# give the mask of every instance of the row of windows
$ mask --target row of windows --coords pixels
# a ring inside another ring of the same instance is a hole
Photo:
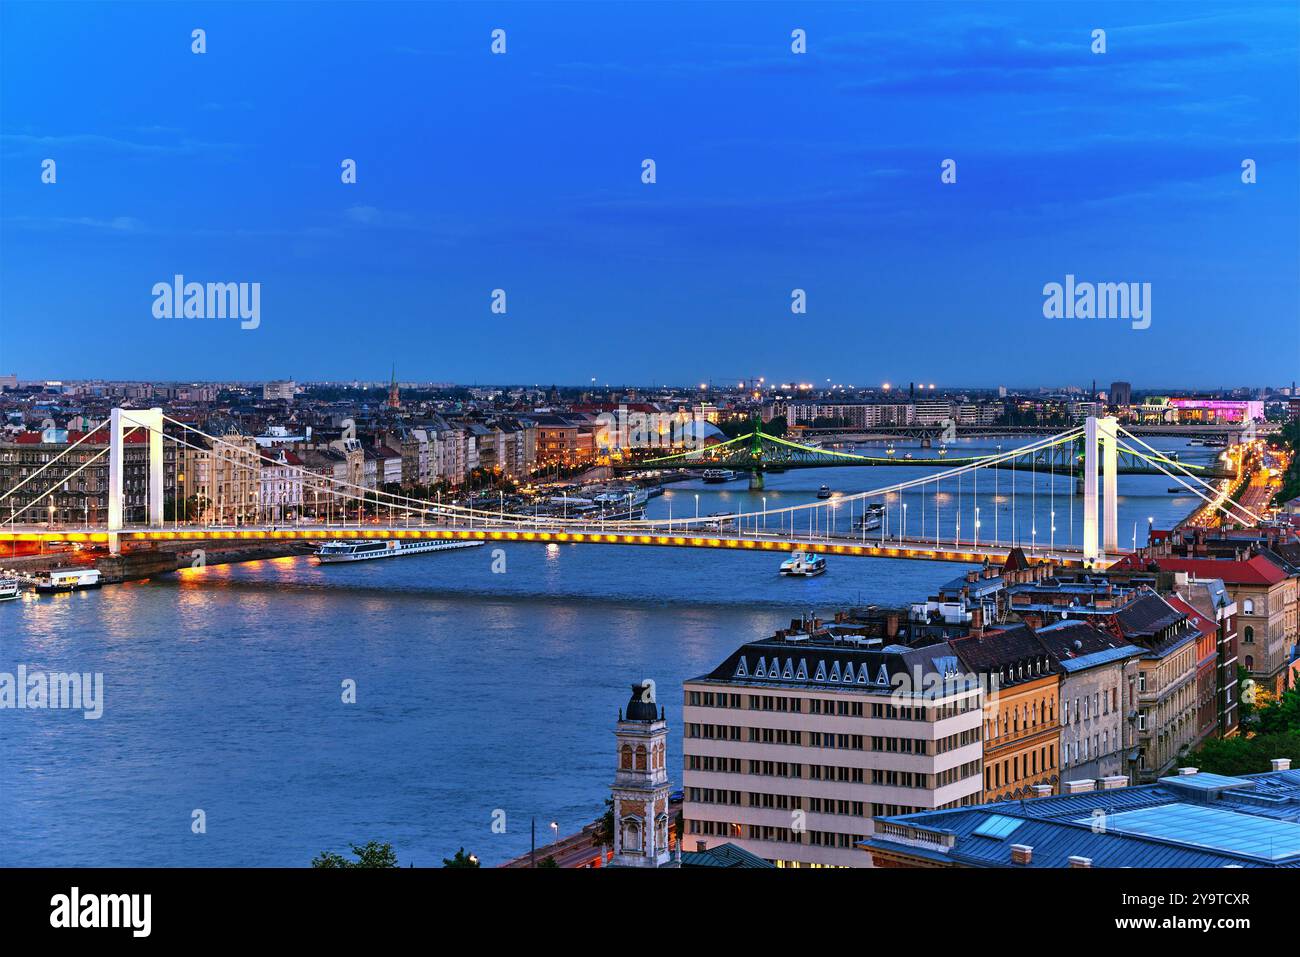
[[[865,717],[867,703],[861,700],[810,698],[806,700],[802,698],[772,695],[742,695],[720,692],[689,691],[687,703],[692,706],[738,709],[744,707],[749,710],[854,717]],[[980,706],[975,695],[958,702],[952,702],[936,707],[913,706],[879,702],[871,703],[871,717],[904,720],[935,721],[963,714]]]
[[[734,837],[745,837],[752,840],[796,844],[806,844],[822,847],[852,848],[866,839],[864,835],[821,831],[804,831],[791,828],[755,824],[745,825],[723,822],[692,820],[686,821],[686,829],[689,834]]]
[[[1099,757],[1111,751],[1111,737],[1109,731],[1104,731],[1099,734],[1093,734],[1090,739],[1086,734],[1082,739],[1064,743],[1062,747],[1062,759],[1064,767],[1069,767],[1079,763],[1088,761],[1095,757]],[[1119,747],[1119,737],[1118,732],[1115,737],[1115,746]]]
[[[1003,736],[1032,730],[1044,724],[1053,724],[1056,719],[1056,704],[1054,696],[1021,704],[995,715],[986,721],[986,735],[991,740]]]
[[[991,791],[1002,786],[1016,783],[1023,777],[1029,777],[1056,768],[1055,744],[1048,744],[1034,750],[1027,755],[1019,755],[993,763],[985,767],[985,791]]]
[[[830,749],[867,750],[868,737],[863,735],[784,729],[689,723],[686,727],[685,736],[692,739],[737,741],[742,739],[752,743],[775,744]],[[980,741],[979,729],[970,729],[933,742],[925,739],[890,736],[870,736],[870,750],[891,753],[926,755],[938,754]]]
[[[980,774],[981,761],[975,760],[964,764],[958,767],[945,770],[933,776],[935,788],[940,788],[971,777],[976,777]]]
[[[1107,693],[1094,692],[1090,699],[1087,695],[1073,699],[1073,723],[1105,715],[1118,709],[1118,687],[1113,687]],[[1062,706],[1062,725],[1072,724],[1070,701],[1065,701]],[[1145,690],[1145,675],[1140,673],[1141,690]]]

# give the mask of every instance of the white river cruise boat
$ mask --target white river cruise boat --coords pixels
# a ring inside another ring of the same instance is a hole
[[[0,576],[0,601],[12,600],[19,597],[19,581],[17,578],[8,576]]]
[[[319,546],[314,556],[320,564],[348,562],[395,557],[411,554],[452,550],[485,545],[484,540],[462,540],[448,541],[426,540],[378,540],[374,541],[327,541]]]

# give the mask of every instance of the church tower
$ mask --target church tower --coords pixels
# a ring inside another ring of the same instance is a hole
[[[394,365],[390,382],[389,393],[386,405],[391,409],[397,409],[401,408],[400,391],[395,376],[395,365]]]
[[[610,866],[645,867],[672,866],[669,849],[669,822],[668,811],[670,784],[667,774],[667,725],[663,710],[656,705],[654,681],[646,680],[632,686],[632,695],[626,707],[626,715],[621,710],[615,730],[618,758],[618,767],[612,789],[614,820],[614,856]]]

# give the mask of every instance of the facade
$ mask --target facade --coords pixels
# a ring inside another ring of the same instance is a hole
[[[272,521],[283,521],[291,519],[299,514],[303,501],[304,480],[301,472],[302,462],[295,453],[281,449],[261,455],[261,469],[259,485],[259,502],[262,512]]]
[[[1134,676],[1143,649],[1085,622],[1066,619],[1038,629],[1037,635],[1059,664],[1061,671],[1059,696],[1060,730],[1060,791],[1066,791],[1070,782],[1082,779],[1098,779],[1126,774],[1125,750],[1132,745],[1132,727],[1125,717],[1130,707],[1127,697],[1129,678]]]
[[[263,385],[263,401],[278,401],[293,402],[296,392],[296,383],[291,380],[268,382]]]
[[[1276,695],[1286,688],[1289,664],[1297,654],[1297,580],[1262,555],[1257,554],[1244,560],[1162,557],[1156,559],[1160,570],[1186,573],[1200,579],[1219,579],[1223,581],[1237,609],[1238,649],[1241,662],[1257,685]]]
[[[13,441],[0,442],[0,488],[15,490],[5,503],[4,520],[61,525],[103,524],[107,517],[108,491],[108,430],[91,435],[76,431],[59,432],[58,441],[45,441],[57,436],[35,432],[20,432]],[[148,495],[148,435],[141,430],[125,434],[123,454],[124,520],[128,522],[145,521]],[[164,441],[164,488],[174,487],[177,470],[177,445]],[[16,487],[39,472],[39,476],[20,488]],[[69,446],[80,442],[75,450],[69,452]]]
[[[192,517],[208,524],[225,525],[255,524],[259,521],[261,497],[261,451],[253,437],[231,432],[221,437],[205,449],[183,447],[179,450],[181,458],[178,468],[185,477],[178,487],[184,488],[183,498],[195,497],[203,512]]]
[[[874,816],[979,802],[981,791],[982,688],[960,673],[959,662],[945,643],[915,650],[856,635],[786,633],[742,646],[710,673],[685,682],[683,849],[695,851],[730,842],[780,867],[866,866],[869,862],[853,848],[871,832]]]
[[[866,429],[881,426],[903,426],[916,424],[916,406],[910,403],[791,402],[787,409],[789,425],[811,426],[819,420],[836,422],[847,428]]]
[[[916,425],[928,426],[945,424],[954,420],[952,404],[947,400],[933,399],[917,400],[914,406],[914,421]]]
[[[983,766],[983,800],[995,794],[1002,800],[1037,794],[1036,788],[1057,789],[1060,730],[1058,706],[1060,669],[1046,647],[1028,627],[1020,625],[983,630],[977,620],[967,637],[955,639],[949,643],[967,671],[983,679],[988,690],[984,703]]]
[[[1236,733],[1239,725],[1238,702],[1238,653],[1236,619],[1237,608],[1225,584],[1220,580],[1202,581],[1194,579],[1180,585],[1180,594],[1204,617],[1211,620],[1216,636],[1215,688],[1216,734],[1220,737],[1228,737]]]
[[[1106,624],[1127,640],[1143,648],[1136,675],[1130,675],[1129,700],[1135,702],[1134,713],[1136,727],[1134,755],[1127,773],[1136,781],[1152,781],[1166,774],[1197,741],[1197,678],[1201,635],[1187,616],[1153,593],[1148,592],[1113,616]]]

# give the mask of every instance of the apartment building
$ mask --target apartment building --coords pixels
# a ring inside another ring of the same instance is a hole
[[[1067,791],[1069,782],[1106,778],[1127,773],[1126,748],[1133,747],[1133,725],[1124,718],[1130,706],[1127,697],[1130,677],[1135,676],[1142,648],[1086,622],[1066,619],[1040,628],[1036,634],[1060,666],[1059,708],[1060,718],[1060,791]]]
[[[101,524],[107,519],[108,469],[108,433],[106,429],[91,435],[77,431],[18,432],[12,441],[0,442],[0,488],[15,490],[5,503],[4,520],[62,525]],[[144,521],[147,514],[148,488],[148,434],[136,430],[125,435],[123,453],[124,518],[127,522]],[[174,487],[177,465],[176,443],[164,442],[164,488]],[[37,473],[41,473],[25,485],[21,485]]]
[[[1049,793],[1057,789],[1060,734],[1058,705],[1060,669],[1051,654],[1030,628],[1020,624],[984,630],[981,625],[981,613],[977,608],[969,635],[948,642],[967,672],[980,676],[987,688],[983,710],[983,800],[1028,797],[1047,787]]]
[[[915,424],[924,426],[943,425],[955,421],[952,403],[945,399],[927,399],[915,401],[913,420]]]
[[[262,512],[269,521],[283,521],[295,517],[299,512],[303,503],[304,480],[301,470],[303,463],[296,453],[282,449],[261,454],[261,467],[259,483],[259,503]]]
[[[1159,557],[1155,560],[1162,571],[1182,572],[1200,579],[1221,579],[1237,608],[1238,645],[1241,663],[1258,686],[1275,695],[1288,688],[1289,663],[1296,657],[1298,580],[1261,553],[1241,559]]]
[[[684,683],[684,849],[694,851],[729,842],[782,867],[869,866],[855,845],[871,834],[874,816],[978,803],[982,789],[982,689],[960,670],[960,663],[945,643],[914,649],[844,632],[833,626],[813,633],[792,632],[745,644],[712,671]]]
[[[261,492],[261,451],[254,437],[231,431],[208,442],[208,448],[182,447],[179,451],[178,472],[185,477],[177,483],[185,499],[194,498],[202,512],[194,517],[209,524],[226,525],[254,524],[259,520]]]
[[[866,429],[881,426],[916,425],[916,406],[911,403],[894,403],[796,402],[788,404],[787,413],[789,425],[812,426],[819,421],[835,423],[846,428]]]
[[[1238,666],[1237,606],[1224,582],[1218,579],[1203,581],[1194,578],[1178,584],[1179,594],[1203,616],[1211,621],[1215,630],[1215,691],[1216,733],[1220,738],[1236,734],[1239,725]]]
[[[1153,592],[1147,590],[1102,623],[1117,635],[1143,648],[1136,673],[1129,676],[1129,701],[1134,702],[1135,746],[1128,773],[1134,780],[1151,781],[1168,772],[1176,762],[1197,740],[1197,679],[1200,633],[1188,615],[1178,610]]]

